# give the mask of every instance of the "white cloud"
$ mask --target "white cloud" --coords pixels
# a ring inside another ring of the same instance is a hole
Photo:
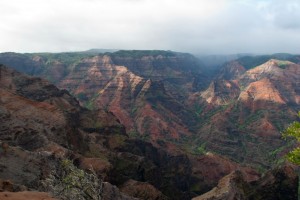
[[[268,53],[285,51],[297,53],[300,42],[299,38],[300,16],[300,3],[295,0],[262,0],[258,1],[248,0],[53,0],[49,1],[37,0],[0,0],[0,15],[2,22],[0,26],[0,36],[2,40],[0,47],[0,51],[34,52],[41,51],[63,51],[82,50],[93,48],[140,49],[167,49],[179,51],[189,51],[198,53],[227,53],[250,52]]]

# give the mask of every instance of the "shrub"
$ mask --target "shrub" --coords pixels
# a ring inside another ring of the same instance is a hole
[[[60,162],[58,167],[50,173],[50,176],[42,182],[42,184],[47,192],[49,192],[54,196],[60,199],[67,200],[101,200],[102,188],[102,180],[98,178],[95,172],[91,168],[90,173],[88,173],[82,170],[73,165],[72,161],[68,159],[64,159],[60,161]]]
[[[298,121],[296,121],[291,124],[290,125],[283,133],[283,137],[286,138],[291,137],[297,140],[298,144],[300,141],[300,122]],[[287,155],[287,159],[291,162],[295,164],[300,165],[300,147],[298,147],[288,153]],[[300,113],[299,111],[298,116],[300,119]]]

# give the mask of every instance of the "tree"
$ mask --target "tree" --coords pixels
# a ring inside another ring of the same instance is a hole
[[[286,138],[287,138],[291,137],[296,139],[298,143],[299,141],[300,143],[300,122],[298,121],[296,121],[289,125],[289,126],[283,133],[283,137]],[[288,153],[287,154],[287,159],[291,162],[295,164],[300,165],[300,147],[297,147]],[[300,111],[298,114],[298,118],[300,118]]]

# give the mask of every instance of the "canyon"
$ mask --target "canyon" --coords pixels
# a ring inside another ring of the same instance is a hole
[[[277,176],[271,173],[261,177],[260,173],[279,165],[285,165],[283,156],[294,143],[283,140],[280,132],[296,119],[296,114],[300,109],[300,57],[293,55],[280,55],[243,57],[223,63],[214,74],[197,58],[189,54],[169,51],[118,51],[113,53],[80,52],[55,54],[41,53],[30,54],[4,53],[0,54],[0,83],[1,100],[0,109],[0,140],[10,145],[9,156],[4,156],[1,165],[0,179],[11,179],[15,185],[25,186],[30,189],[39,190],[38,184],[47,170],[47,163],[58,162],[56,159],[71,158],[76,166],[86,171],[90,165],[106,184],[110,191],[114,190],[119,194],[118,198],[163,199],[190,199],[205,193],[212,189],[207,195],[220,191],[213,188],[226,183],[226,179],[233,179],[248,190],[241,192],[247,196],[250,191],[265,187],[264,180],[278,183],[290,181],[294,184],[285,185],[287,191],[297,192],[297,176],[293,174],[295,166],[286,166],[281,169],[286,176]],[[48,152],[56,158],[52,160],[41,152]],[[267,194],[257,193],[252,198]],[[7,173],[6,168],[13,169]],[[17,163],[18,158],[23,163]],[[222,178],[231,173],[228,177]]]

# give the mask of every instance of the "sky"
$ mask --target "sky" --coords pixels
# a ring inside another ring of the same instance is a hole
[[[80,51],[94,48],[107,49],[150,49],[170,50],[198,54],[222,54],[251,53],[264,54],[284,52],[289,53],[300,53],[300,0],[294,0],[25,0],[0,0],[0,16],[1,20],[0,27],[0,52],[49,52]]]

